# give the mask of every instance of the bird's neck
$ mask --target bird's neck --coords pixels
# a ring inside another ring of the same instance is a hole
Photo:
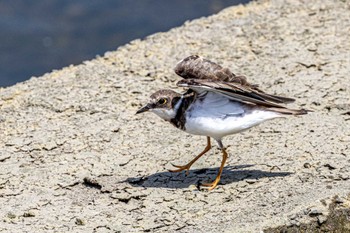
[[[183,94],[176,104],[174,106],[174,111],[176,112],[175,117],[170,120],[171,123],[176,127],[180,129],[185,130],[186,116],[185,111],[189,108],[190,104],[194,101],[195,95],[194,93],[185,92],[187,93]]]

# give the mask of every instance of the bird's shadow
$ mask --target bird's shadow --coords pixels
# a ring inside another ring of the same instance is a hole
[[[133,186],[140,187],[168,188],[172,189],[187,188],[191,185],[196,185],[198,188],[201,183],[208,182],[212,182],[215,178],[219,169],[220,168],[211,168],[209,169],[192,169],[189,171],[189,175],[186,175],[184,171],[177,173],[167,171],[163,172],[159,172],[148,176],[132,177],[126,179],[125,182],[126,182]],[[261,178],[268,177],[281,177],[288,176],[294,173],[288,172],[277,172],[265,171],[250,169],[244,169],[255,165],[240,165],[238,166],[226,166],[223,171],[220,182],[221,185],[228,184],[245,180],[249,180],[252,182]]]

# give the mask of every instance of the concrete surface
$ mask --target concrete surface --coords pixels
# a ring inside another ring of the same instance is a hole
[[[103,56],[76,66],[71,66],[5,89],[0,89],[0,232],[174,232],[259,232],[265,229],[282,226],[293,227],[316,220],[321,224],[327,220],[329,202],[337,195],[343,208],[349,208],[350,179],[350,81],[350,32],[349,1],[292,1],[272,0],[253,2],[247,5],[228,8],[216,15],[188,22],[181,27],[150,36],[144,40],[137,40]],[[298,100],[290,107],[301,107],[315,110],[309,115],[271,121],[246,132],[225,138],[230,156],[220,184],[213,192],[199,191],[196,187],[199,181],[209,181],[214,178],[221,159],[221,153],[215,148],[195,164],[187,177],[182,173],[173,174],[168,172],[172,163],[185,164],[205,147],[205,137],[191,136],[176,129],[153,114],[135,115],[135,111],[148,100],[149,94],[161,88],[173,88],[179,79],[173,72],[176,62],[191,54],[198,54],[231,68],[233,72],[246,75],[249,80],[268,92],[293,97]]]

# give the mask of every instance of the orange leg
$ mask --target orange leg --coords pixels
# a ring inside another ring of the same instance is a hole
[[[203,186],[209,187],[208,189],[209,191],[214,189],[218,184],[220,180],[221,176],[226,160],[228,156],[226,151],[223,147],[222,151],[223,153],[223,158],[221,164],[218,174],[214,181],[211,183],[206,183],[200,184]]]
[[[183,166],[175,165],[171,164],[175,167],[179,169],[170,170],[168,171],[173,172],[180,172],[184,170],[186,170],[186,175],[188,175],[190,167],[203,155],[211,149],[210,137],[207,137],[207,145],[204,150],[191,161],[187,164]]]

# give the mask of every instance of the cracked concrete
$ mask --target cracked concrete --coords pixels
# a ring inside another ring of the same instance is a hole
[[[181,27],[150,36],[143,40],[136,40],[114,51],[77,66],[71,66],[5,89],[0,89],[0,194],[0,232],[243,232],[257,232],[283,226],[293,228],[313,221],[320,225],[327,222],[331,200],[337,195],[342,201],[337,204],[349,209],[350,165],[350,93],[349,70],[350,64],[349,1],[302,1],[273,0],[253,2],[247,5],[228,8],[216,15],[186,23]],[[194,165],[187,176],[183,173],[168,173],[171,163],[184,164],[205,147],[205,137],[187,135],[151,114],[135,115],[135,111],[147,100],[150,93],[162,88],[174,88],[178,79],[172,69],[178,61],[191,54],[199,54],[230,68],[233,72],[246,75],[251,82],[259,84],[264,91],[296,98],[295,107],[299,106],[314,110],[309,115],[271,121],[241,134],[233,135],[224,139],[230,155],[219,186],[211,192],[198,191],[197,186],[199,182],[212,180],[215,176],[222,157],[216,148]]]

